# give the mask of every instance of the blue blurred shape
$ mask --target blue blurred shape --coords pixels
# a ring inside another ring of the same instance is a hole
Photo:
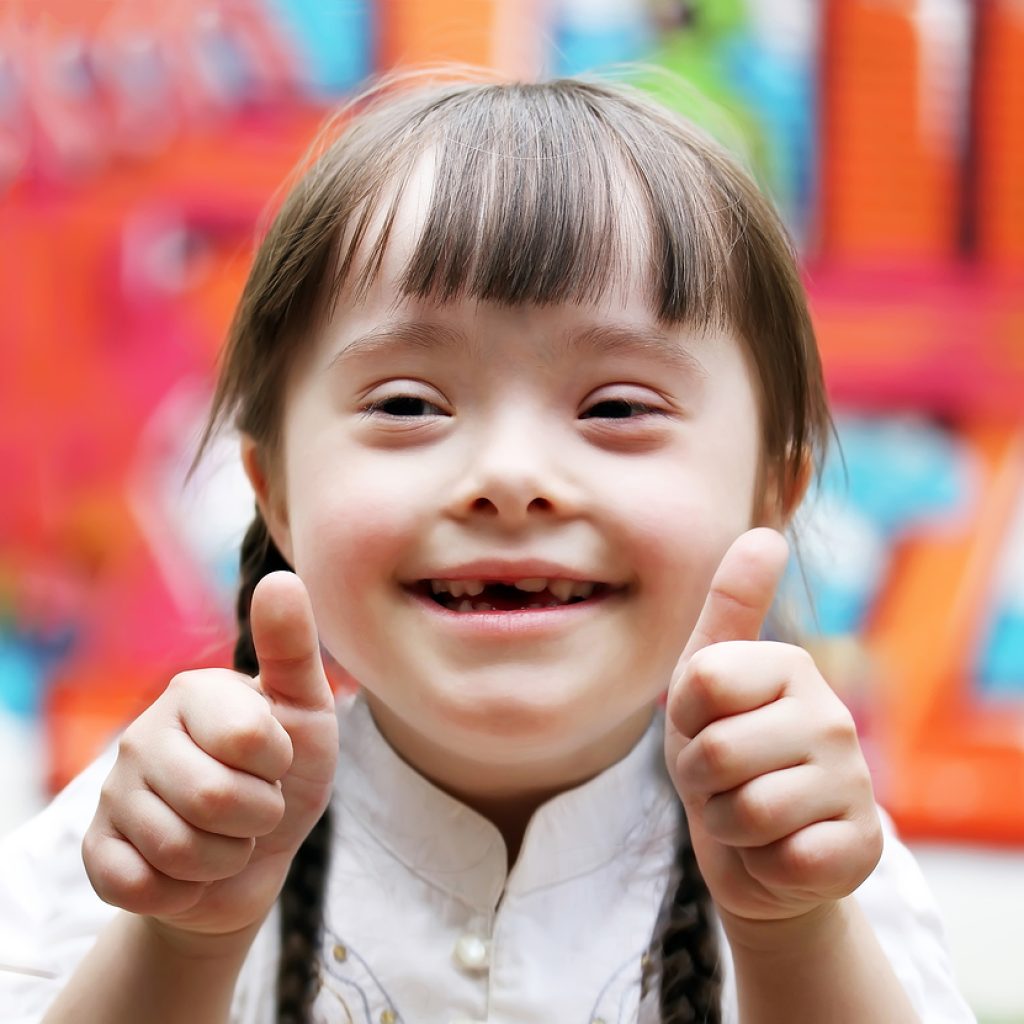
[[[1007,607],[999,610],[987,641],[983,646],[978,676],[980,687],[987,696],[1024,698],[1024,609]]]
[[[592,0],[584,4],[576,0],[562,0],[554,5],[553,22],[555,72],[560,75],[571,75],[624,62],[635,61],[649,55],[653,44],[653,37],[646,4],[635,0]]]
[[[916,531],[960,514],[970,498],[973,475],[970,454],[952,432],[926,420],[908,417],[841,417],[836,420],[842,455],[835,451],[826,464],[819,497],[810,506],[810,518],[797,533],[803,558],[802,563],[813,598],[813,606],[806,603],[797,580],[799,569],[795,564],[789,567],[795,612],[803,629],[829,636],[860,631],[885,582],[894,545]]]
[[[738,34],[723,46],[723,65],[737,93],[754,112],[764,131],[766,170],[773,195],[784,211],[790,230],[799,238],[803,238],[813,209],[815,195],[817,91],[817,72],[813,52],[774,51],[750,34]]]
[[[837,423],[843,459],[831,459],[826,468],[822,485],[834,493],[845,494],[850,502],[885,535],[902,534],[924,522],[935,522],[961,509],[971,483],[968,458],[963,443],[947,429],[914,416],[849,418]]]
[[[986,696],[1024,698],[1024,494],[1021,494],[1015,518],[1011,522],[1000,551],[996,568],[997,578],[976,667],[976,676],[979,687]]]
[[[0,629],[0,707],[21,716],[32,717],[38,715],[45,674],[44,659],[35,653],[15,635],[4,629]]]
[[[286,33],[300,51],[303,83],[310,93],[316,96],[329,97],[352,89],[372,72],[374,59],[374,31],[375,25],[372,0],[266,0],[269,8],[280,21]]]

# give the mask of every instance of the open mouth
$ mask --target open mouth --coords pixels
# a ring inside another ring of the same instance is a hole
[[[596,601],[613,592],[616,588],[604,583],[577,580],[532,578],[512,582],[477,580],[422,580],[412,589],[443,607],[453,612],[523,611],[554,608]]]

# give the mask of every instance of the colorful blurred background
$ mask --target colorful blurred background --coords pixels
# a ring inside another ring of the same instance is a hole
[[[227,662],[237,545],[252,504],[229,437],[185,480],[210,393],[214,363],[265,207],[328,110],[374,72],[447,59],[489,66],[516,77],[592,70],[628,78],[699,119],[745,158],[783,212],[803,257],[841,443],[799,525],[806,588],[795,569],[789,613],[807,630],[826,674],[857,714],[881,799],[917,852],[944,909],[961,984],[984,1021],[1024,1023],[1024,694],[1024,0],[174,0],[5,0],[0,6],[0,458],[0,834],[20,823],[184,667]]]

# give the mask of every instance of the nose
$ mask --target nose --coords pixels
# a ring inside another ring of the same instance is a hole
[[[460,517],[489,516],[510,526],[521,526],[538,516],[547,517],[570,514],[578,503],[577,490],[564,466],[556,436],[542,424],[541,419],[522,415],[509,415],[485,425],[478,424],[468,447],[468,454],[452,493],[452,510]]]

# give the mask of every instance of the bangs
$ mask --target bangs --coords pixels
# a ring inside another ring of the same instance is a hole
[[[510,305],[595,301],[623,282],[640,288],[659,320],[705,328],[729,323],[737,295],[732,264],[740,231],[732,215],[738,204],[708,165],[704,139],[702,160],[696,159],[680,137],[679,122],[653,114],[649,105],[635,106],[629,95],[617,94],[611,104],[606,90],[575,80],[554,84],[451,88],[425,103],[421,92],[412,110],[390,98],[392,130],[376,135],[377,153],[360,165],[377,169],[359,196],[359,212],[340,225],[333,295],[348,283],[362,297],[379,276],[403,194],[417,164],[433,161],[430,197],[397,280],[401,295],[442,302],[467,297]],[[361,117],[356,118],[339,142],[346,149],[359,138]]]

